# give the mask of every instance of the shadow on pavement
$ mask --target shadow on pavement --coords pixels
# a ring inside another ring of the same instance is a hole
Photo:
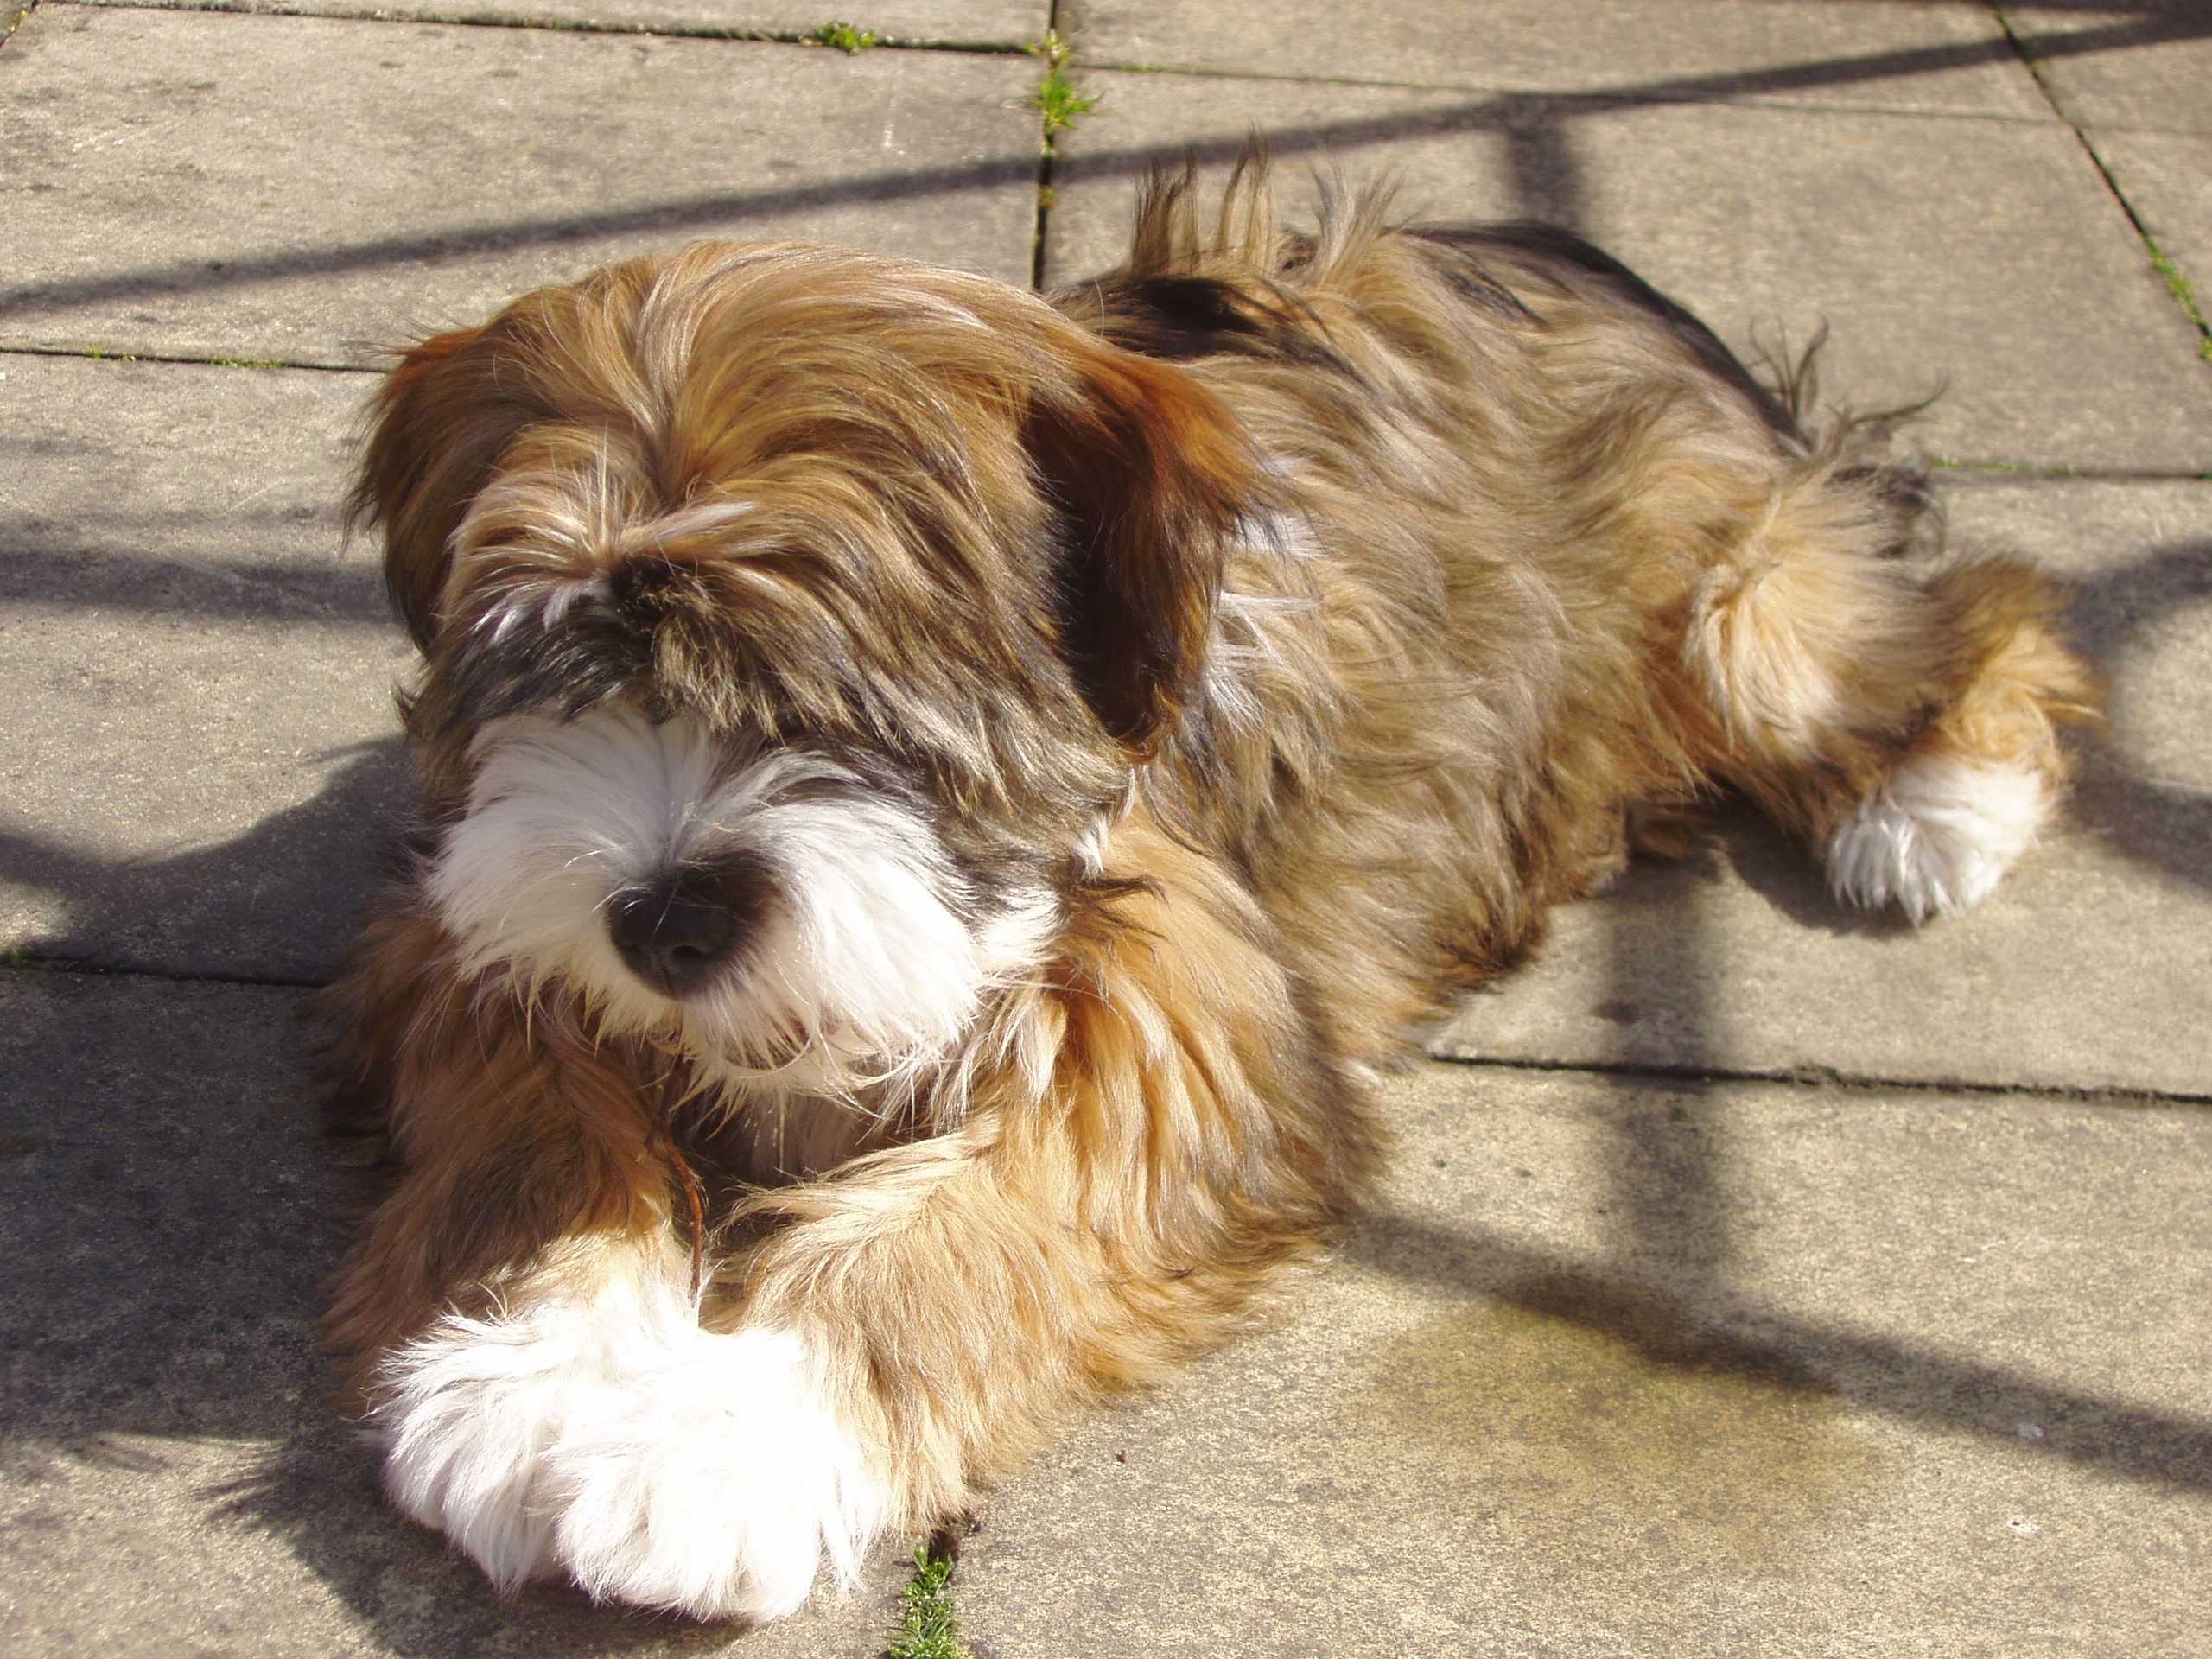
[[[2075,810],[2077,817],[2137,864],[2212,890],[2212,793],[2145,778],[2090,741],[2079,746],[2082,763]],[[2120,688],[2124,658],[2139,629],[2186,607],[2212,601],[2212,541],[2158,546],[2120,570],[2076,582],[2071,617],[2081,646],[2115,688]]]
[[[1403,1279],[1489,1295],[1505,1305],[1615,1337],[1654,1365],[1839,1394],[1892,1417],[1937,1430],[1967,1433],[2018,1446],[2023,1421],[2043,1427],[2037,1453],[2118,1473],[2150,1486],[2212,1490],[2212,1424],[2114,1402],[1993,1366],[1931,1354],[1885,1337],[1822,1328],[1757,1304],[1705,1281],[1700,1263],[1671,1262],[1665,1248],[1641,1252],[1636,1271],[1599,1272],[1464,1228],[1385,1215],[1356,1231],[1345,1252],[1354,1260]],[[1645,1110],[1631,1114],[1649,1122],[1621,1164],[1624,1177],[1653,1173],[1663,1191],[1668,1141],[1698,1133],[1692,1117]]]
[[[111,860],[84,854],[64,842],[0,827],[0,879],[58,900],[67,920],[16,944],[28,957],[162,975],[293,984],[319,983],[338,957],[370,887],[372,851],[387,839],[405,789],[398,739],[362,744],[315,798],[269,817],[234,840],[167,858]]]
[[[750,219],[850,203],[887,203],[1034,181],[1033,162],[1011,157],[918,173],[893,173],[834,183],[762,191],[732,191],[633,209],[422,232],[318,250],[248,255],[212,264],[202,259],[0,289],[0,321],[25,314],[117,300],[160,298],[286,279],[633,234],[728,233]],[[1575,116],[1652,102],[1700,102],[1857,84],[1867,80],[2017,60],[2012,41],[2004,38],[1932,47],[1909,48],[1759,71],[1665,78],[1588,95],[1494,94],[1421,114],[1318,123],[1272,133],[1269,143],[1281,157],[1300,157],[1427,134],[1493,130],[1503,133],[1524,197],[1547,196],[1543,218],[1572,226],[1580,218],[1566,130]],[[2033,55],[2050,60],[2212,36],[2212,18],[2199,6],[2183,5],[2094,27],[2031,37]],[[1233,160],[1241,139],[1206,144],[1160,144],[1087,149],[1069,168],[1087,176],[1132,175],[1156,163],[1178,164],[1189,154],[1207,163]]]

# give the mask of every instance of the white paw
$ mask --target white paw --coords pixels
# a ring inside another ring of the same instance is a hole
[[[889,1494],[817,1383],[801,1339],[784,1331],[703,1332],[679,1276],[658,1268],[610,1274],[484,1320],[452,1316],[387,1358],[374,1424],[386,1448],[386,1489],[406,1514],[442,1531],[504,1589],[560,1565],[590,1594],[709,1618],[777,1618],[804,1605],[825,1550],[836,1577],[848,1583],[887,1519]]]
[[[1935,912],[1953,913],[1968,909],[1987,896],[2002,875],[2032,844],[2050,810],[2049,791],[2040,774],[2023,767],[1925,753],[1908,760],[1836,826],[1827,848],[1831,885],[1840,898],[1870,907],[1895,903],[1917,925]]]
[[[550,1565],[551,1522],[539,1490],[543,1459],[575,1400],[603,1363],[575,1304],[562,1298],[540,1304],[523,1316],[474,1319],[450,1315],[420,1338],[392,1352],[381,1370],[383,1398],[371,1421],[385,1450],[385,1486],[391,1501],[410,1517],[442,1532],[503,1589],[512,1589]]]
[[[575,1414],[554,1445],[548,1464],[557,1508],[555,1548],[559,1560],[593,1596],[683,1611],[697,1618],[779,1618],[804,1605],[825,1550],[837,1579],[849,1584],[884,1522],[887,1496],[813,1381],[802,1343],[789,1332],[758,1330],[719,1336],[693,1328],[618,1389],[601,1390],[590,1411]]]

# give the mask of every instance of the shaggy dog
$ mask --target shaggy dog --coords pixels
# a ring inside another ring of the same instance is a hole
[[[1354,1214],[1376,1154],[1366,1077],[1448,998],[1527,954],[1550,906],[1589,891],[1624,861],[1633,817],[1726,787],[1751,796],[1818,850],[1843,897],[1923,917],[1979,900],[2046,822],[2064,782],[2054,727],[2089,697],[2044,580],[2013,562],[1932,555],[1914,481],[1859,432],[1819,442],[1692,316],[1562,232],[1395,227],[1381,200],[1324,194],[1317,232],[1279,226],[1262,166],[1243,166],[1202,231],[1187,177],[1151,182],[1125,270],[1042,299],[976,276],[815,245],[701,245],[544,290],[412,350],[381,390],[356,506],[382,527],[390,588],[425,659],[403,709],[423,785],[407,862],[325,1000],[340,1108],[379,1139],[391,1182],[346,1259],[328,1327],[383,1447],[391,1496],[506,1585],[563,1571],[593,1594],[706,1617],[790,1613],[827,1563],[846,1580],[877,1537],[950,1519],[1088,1399],[1149,1379],[1253,1320]]]

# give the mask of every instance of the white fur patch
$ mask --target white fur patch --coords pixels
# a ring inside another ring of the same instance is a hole
[[[487,1319],[450,1317],[387,1360],[385,1396],[372,1420],[386,1449],[386,1485],[394,1501],[411,1516],[442,1531],[504,1589],[557,1567],[593,1595],[707,1618],[779,1618],[804,1605],[825,1553],[835,1577],[847,1586],[887,1519],[889,1494],[859,1441],[825,1397],[802,1338],[782,1329],[707,1332],[675,1265],[631,1260],[591,1281]]]
[[[656,724],[626,710],[598,709],[569,721],[522,715],[492,723],[480,740],[468,813],[448,831],[429,876],[430,893],[463,944],[465,969],[507,964],[527,977],[563,976],[598,1002],[609,1029],[671,1031],[726,1078],[768,1077],[779,1091],[836,1092],[922,1067],[952,1047],[970,1025],[988,989],[1025,975],[1041,954],[1058,920],[1049,894],[1009,894],[982,915],[927,821],[903,801],[872,790],[827,756],[774,748],[732,764],[722,743],[701,723],[681,716]],[[741,852],[760,857],[773,871],[777,898],[761,935],[722,977],[676,1001],[625,968],[607,931],[606,911],[615,897],[679,864]]]
[[[1833,832],[1828,849],[1829,880],[1839,897],[1870,907],[1895,903],[1917,925],[1934,913],[1962,912],[1986,897],[2006,870],[2031,846],[2050,811],[2049,791],[2040,775],[2025,768],[1943,755],[1924,754],[1910,759],[1880,787],[1861,801]]]

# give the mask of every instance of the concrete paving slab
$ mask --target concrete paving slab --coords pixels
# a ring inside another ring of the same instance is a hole
[[[1084,81],[1104,102],[1063,141],[1047,241],[1049,280],[1076,280],[1122,258],[1136,178],[1150,160],[1225,159],[1256,129],[1288,165],[1340,165],[1349,177],[1399,176],[1408,211],[1443,219],[1542,219],[1588,234],[1700,315],[1739,349],[1755,338],[1804,340],[1823,319],[1834,326],[1825,382],[1863,408],[1915,400],[1948,383],[1922,431],[1935,452],[1979,461],[2195,472],[2212,471],[2212,368],[2196,356],[2199,336],[2164,290],[2134,230],[2072,134],[2059,126],[1802,111],[1594,103],[1174,76],[1092,73]]]
[[[2008,4],[1999,7],[2068,117],[2084,125],[2161,130],[2212,136],[2212,7],[2202,0],[2139,0],[2115,8]]]
[[[506,1602],[426,1531],[405,1523],[379,1499],[373,1459],[326,1405],[315,1328],[344,1188],[314,1135],[293,1051],[299,995],[279,989],[0,971],[0,1248],[10,1265],[0,1304],[0,1643],[13,1659],[57,1659],[92,1653],[140,1659],[236,1653],[287,1659],[734,1654],[748,1659],[807,1659],[880,1652],[904,1574],[888,1550],[860,1593],[758,1636],[595,1607],[567,1588],[541,1586]]]
[[[847,12],[886,42],[1020,47],[1040,39],[1050,22],[1050,0],[855,0],[851,3],[807,3],[801,0],[83,0],[86,3],[194,10],[697,35],[728,37],[803,37]]]
[[[1709,853],[1685,865],[1641,867],[1602,898],[1562,910],[1540,961],[1491,994],[1473,998],[1434,1043],[1438,1053],[1540,1063],[1593,1063],[1785,1073],[1806,1071],[1930,1081],[2147,1090],[2212,1097],[2212,1034],[2204,1018],[2205,987],[2212,984],[2212,765],[2202,743],[2212,706],[2212,486],[2044,480],[1995,476],[1947,482],[1954,539],[2015,546],[2079,585],[2075,627],[2109,680],[2109,731],[2082,746],[2075,817],[1977,912],[1914,931],[1899,921],[1841,910],[1828,899],[1808,858],[1765,824],[1736,814]]]
[[[2192,286],[2200,314],[2212,301],[2212,137],[2108,130],[2091,132],[2089,140],[2145,228]],[[2212,103],[2212,83],[2208,83],[2207,101]]]
[[[386,613],[366,540],[342,550],[337,509],[353,457],[351,432],[372,378],[358,374],[111,362],[0,354],[0,701],[10,712],[0,728],[0,948],[174,973],[291,979],[319,977],[338,952],[366,879],[368,846],[399,791],[391,692],[412,654]]]
[[[1756,1654],[1785,1659],[1905,1654],[2097,1659],[2194,1651],[2212,1578],[2212,1424],[2202,1375],[2212,1237],[2205,1224],[2212,1120],[2201,1112],[1767,1087],[1695,1087],[1435,1070],[1389,1086],[1402,1141],[1387,1201],[1284,1325],[1084,1431],[1004,1491],[962,1560],[963,1606],[979,1650],[1003,1659],[1071,1654],[1613,1656]]]
[[[1091,66],[1155,67],[1474,89],[1787,104],[2048,118],[2050,110],[1986,6],[1877,0],[1845,5],[1777,4],[1770,0],[1672,0],[1662,25],[1647,9],[1614,0],[1491,0],[1448,13],[1419,6],[1349,6],[1338,0],[1222,0],[1198,9],[1168,0],[1062,0],[1058,25]]]
[[[1033,62],[1020,55],[880,51],[859,54],[759,43],[47,4],[12,39],[0,98],[11,155],[0,202],[0,342],[319,364],[366,365],[392,342],[480,317],[518,292],[627,254],[703,238],[803,237],[902,252],[1027,283],[1033,232],[1037,126],[1024,102],[1037,79]]]

